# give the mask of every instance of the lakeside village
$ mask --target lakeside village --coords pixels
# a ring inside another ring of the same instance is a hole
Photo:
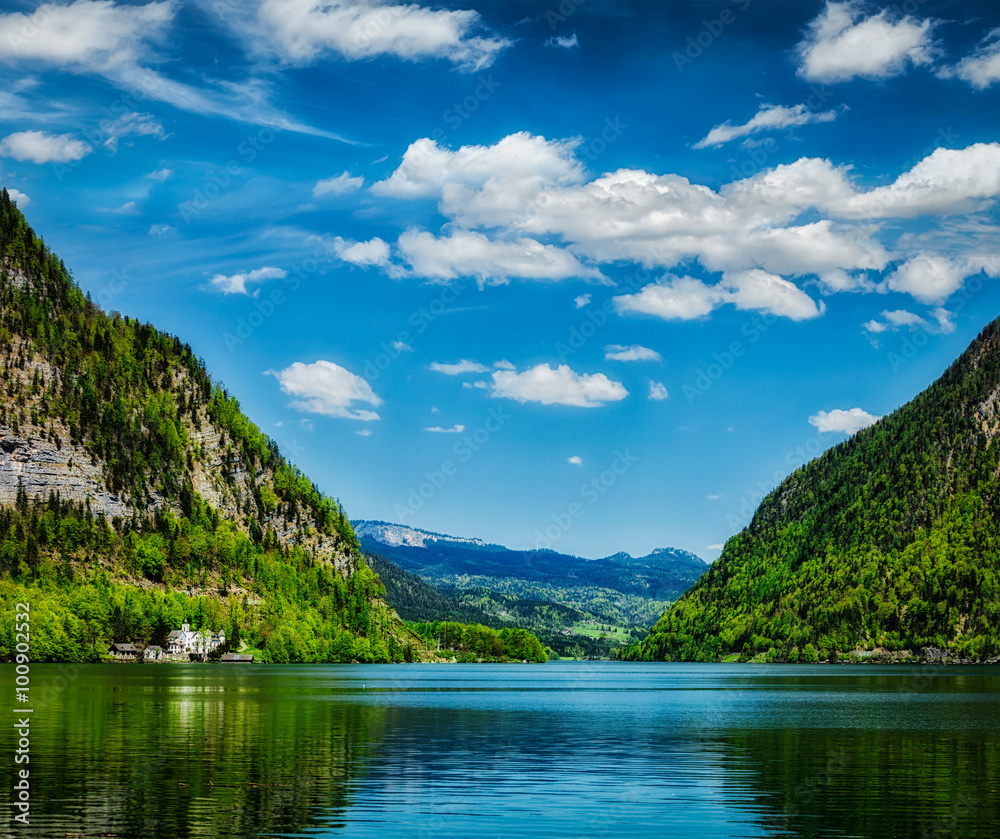
[[[225,644],[225,631],[213,632],[207,630],[193,631],[188,624],[184,622],[181,629],[171,631],[167,637],[167,649],[155,645],[149,645],[141,649],[131,643],[113,643],[104,660],[119,662],[201,662],[217,659],[225,663],[253,663],[254,655],[247,653],[222,653],[217,657],[213,655]]]

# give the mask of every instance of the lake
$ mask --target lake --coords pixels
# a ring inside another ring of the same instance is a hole
[[[772,836],[967,839],[1000,836],[1000,667],[922,667],[577,663],[534,665],[31,665],[30,828],[11,822],[15,735],[10,723],[2,727],[3,836],[242,837],[747,837]],[[3,703],[8,720],[14,716],[13,666],[3,665]]]

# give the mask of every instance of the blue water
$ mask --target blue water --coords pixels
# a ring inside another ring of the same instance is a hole
[[[57,666],[32,665],[34,696],[46,698],[32,724],[32,822],[30,833],[4,819],[10,836],[63,837],[70,833],[149,837],[319,836],[324,837],[872,837],[1000,837],[1000,668],[634,664],[608,662],[529,665],[256,666],[230,665],[92,665],[61,676]],[[11,789],[13,766],[8,758],[0,773],[5,789]],[[8,757],[13,741],[6,730],[1,738]]]

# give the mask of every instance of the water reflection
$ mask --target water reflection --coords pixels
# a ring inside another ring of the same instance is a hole
[[[29,836],[244,837],[279,834],[328,837],[619,836],[991,837],[999,835],[998,668],[955,668],[931,676],[917,668],[748,667],[700,665],[609,665],[266,667],[115,665],[87,667],[35,715],[32,728],[32,827]],[[11,789],[14,767],[9,759],[0,769],[0,783]],[[32,678],[42,683],[47,667],[35,665]],[[0,734],[8,756],[11,731]]]

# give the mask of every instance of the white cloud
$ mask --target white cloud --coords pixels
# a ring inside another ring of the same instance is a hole
[[[117,152],[119,138],[131,136],[154,136],[161,140],[165,140],[167,136],[162,125],[155,121],[151,115],[132,112],[128,112],[111,121],[103,121],[99,127],[104,139],[103,145],[112,153]],[[160,170],[160,172],[168,172],[171,170]]]
[[[547,405],[557,404],[589,408],[624,399],[629,394],[621,383],[609,379],[603,374],[577,374],[567,365],[560,365],[555,370],[547,364],[540,364],[522,372],[499,370],[493,373],[491,383],[481,383],[494,398],[512,398],[522,403],[535,402]]]
[[[706,546],[707,550],[721,551],[724,547],[724,543],[718,543],[716,544],[711,544]]]
[[[409,230],[401,236],[397,247],[409,255],[414,273],[440,283],[471,275],[484,284],[521,276],[547,280],[581,275],[600,280],[600,264],[623,261],[667,269],[697,260],[707,272],[723,274],[718,285],[668,275],[655,286],[616,301],[619,306],[679,319],[705,317],[724,303],[783,314],[799,320],[823,314],[824,305],[814,301],[799,287],[817,277],[821,293],[876,291],[876,273],[916,252],[913,240],[877,220],[963,213],[994,205],[1000,193],[1000,143],[979,143],[964,149],[936,149],[886,186],[866,190],[856,183],[849,166],[836,166],[830,160],[803,158],[712,189],[677,175],[622,169],[587,180],[576,154],[578,140],[551,141],[521,132],[487,145],[446,149],[425,138],[410,145],[395,173],[372,187],[373,192],[402,199],[435,198],[446,221],[443,236]]]
[[[581,457],[577,455],[567,458],[567,462],[574,465],[583,465],[583,461]]]
[[[808,80],[823,82],[843,82],[859,76],[874,79],[885,78],[903,73],[909,65],[924,65],[932,62],[935,50],[930,36],[935,22],[906,16],[896,20],[885,8],[875,16],[863,17],[861,2],[829,2],[819,16],[809,24],[807,35],[795,48],[800,62],[797,74]]]
[[[579,140],[548,141],[542,137],[518,131],[489,146],[463,146],[454,152],[427,138],[417,140],[408,147],[399,166],[389,178],[375,183],[370,190],[375,194],[400,198],[441,197],[453,203],[465,198],[462,191],[490,187],[491,198],[503,202],[506,195],[506,206],[520,207],[519,199],[546,184],[578,183],[583,180],[583,166],[575,159],[574,150],[579,144]]]
[[[450,428],[445,428],[438,426],[424,428],[423,431],[438,433],[462,433],[465,429],[465,425],[457,424]]]
[[[376,266],[389,267],[390,245],[377,236],[367,241],[355,242],[336,237],[333,243],[334,252],[344,261],[361,267]]]
[[[372,431],[366,428],[367,429],[358,430],[354,432],[359,436],[368,437],[372,435]]]
[[[437,237],[430,233],[411,229],[400,235],[397,243],[399,250],[417,276],[445,283],[462,277],[474,277],[480,285],[506,284],[511,278],[555,281],[573,277],[592,279],[604,279],[599,269],[584,265],[572,254],[558,247],[526,238],[509,241],[490,240],[485,234],[469,231],[455,231],[450,236]]]
[[[476,362],[465,359],[463,359],[456,363],[443,363],[433,362],[428,365],[428,369],[448,375],[458,375],[471,372],[480,373],[487,372],[490,368]]]
[[[551,37],[545,41],[544,45],[548,47],[554,47],[567,49],[571,49],[579,46],[578,35],[574,32],[569,36],[555,36]]]
[[[894,327],[925,325],[926,321],[923,317],[905,310],[886,310],[882,312],[883,316],[890,325]]]
[[[243,16],[245,32],[252,37],[258,49],[276,52],[284,59],[296,65],[306,65],[314,62],[330,51],[350,60],[361,60],[380,55],[390,55],[409,61],[436,59],[448,60],[463,71],[476,72],[491,65],[500,51],[511,42],[485,31],[478,13],[471,10],[434,10],[414,4],[398,5],[362,0],[265,0],[260,3],[256,21],[251,23]]]
[[[707,500],[718,500],[721,498],[721,494],[708,494],[710,495],[706,496]]]
[[[341,174],[327,179],[317,181],[313,189],[313,196],[317,198],[326,195],[341,195],[356,191],[364,185],[364,176],[352,177],[347,170]]]
[[[820,410],[814,415],[809,417],[809,423],[816,427],[820,433],[837,432],[852,435],[878,421],[880,417],[871,414],[855,406],[849,410],[835,409],[829,412]]]
[[[976,272],[967,260],[951,258],[933,254],[920,253],[903,263],[887,276],[885,284],[888,289],[909,294],[922,302],[929,303],[941,302],[960,288],[965,278]]]
[[[720,306],[731,303],[739,309],[763,311],[796,320],[805,320],[821,316],[826,309],[822,301],[818,304],[792,282],[760,269],[750,269],[745,271],[725,273],[721,282],[712,286],[690,277],[673,277],[669,275],[658,283],[647,285],[640,292],[614,297],[614,303],[619,312],[633,312],[651,314],[667,320],[688,320],[704,317]]]
[[[966,81],[977,89],[982,90],[1000,81],[1000,28],[991,31],[983,40],[975,52],[964,58],[954,67],[942,68],[938,74],[943,77],[956,77]]]
[[[660,401],[668,399],[669,395],[666,387],[662,383],[650,380],[649,385],[649,390],[648,399],[655,401]]]
[[[174,170],[168,168],[158,169],[147,174],[146,177],[159,182],[164,182],[174,175]]]
[[[906,218],[924,214],[947,214],[973,211],[994,200],[1000,193],[1000,142],[974,144],[963,149],[938,148],[896,179],[892,184],[831,202],[830,208],[846,217],[872,218],[895,217]]]
[[[110,211],[118,214],[129,215],[139,215],[142,213],[138,208],[136,201],[128,201]]]
[[[27,160],[37,164],[55,162],[64,163],[79,160],[92,151],[91,146],[69,134],[58,135],[34,130],[13,133],[0,140],[0,155],[23,161]]]
[[[148,234],[151,236],[162,237],[177,231],[175,227],[167,224],[152,224],[149,229]]]
[[[692,147],[698,149],[722,145],[733,139],[765,131],[769,131],[815,123],[831,122],[838,116],[838,111],[812,112],[804,103],[790,107],[763,104],[757,114],[746,123],[741,125],[733,125],[728,121],[711,129],[705,137]]]
[[[592,297],[589,293],[579,295],[574,298],[574,302],[575,308],[579,309],[584,307],[588,305],[591,301]]]
[[[66,5],[43,3],[30,13],[0,14],[0,60],[10,64],[47,64],[73,73],[98,75],[122,89],[141,92],[142,98],[165,102],[185,111],[336,138],[333,134],[311,128],[289,119],[270,104],[267,84],[258,78],[245,83],[218,82],[214,88],[197,87],[170,79],[144,65],[152,62],[161,63],[162,59],[153,53],[152,44],[162,41],[180,5],[173,0],[146,3],[142,5],[117,4],[111,0],[76,0]]]
[[[30,197],[19,190],[12,188],[7,188],[9,198],[22,209],[30,203]]]
[[[627,362],[638,361],[662,361],[661,355],[654,350],[638,345],[629,345],[631,346],[612,344],[605,347],[605,359]]]
[[[493,367],[499,369],[513,370],[517,368],[510,362],[506,360],[501,360],[494,363]]]
[[[287,271],[274,267],[266,266],[249,272],[241,272],[231,275],[217,274],[210,279],[211,286],[225,294],[251,294],[246,285],[260,283],[273,279],[281,279],[287,276]]]
[[[949,334],[955,331],[954,317],[954,313],[940,307],[933,309],[932,314],[937,322],[939,331],[943,334]]]
[[[289,404],[296,410],[328,416],[365,421],[379,420],[379,415],[375,411],[355,407],[355,403],[363,403],[378,407],[384,401],[375,394],[366,380],[330,361],[319,360],[313,363],[296,362],[281,371],[266,371],[278,379],[282,392],[296,398]]]
[[[392,348],[398,352],[413,352],[413,346],[401,340],[394,340],[392,343]]]

